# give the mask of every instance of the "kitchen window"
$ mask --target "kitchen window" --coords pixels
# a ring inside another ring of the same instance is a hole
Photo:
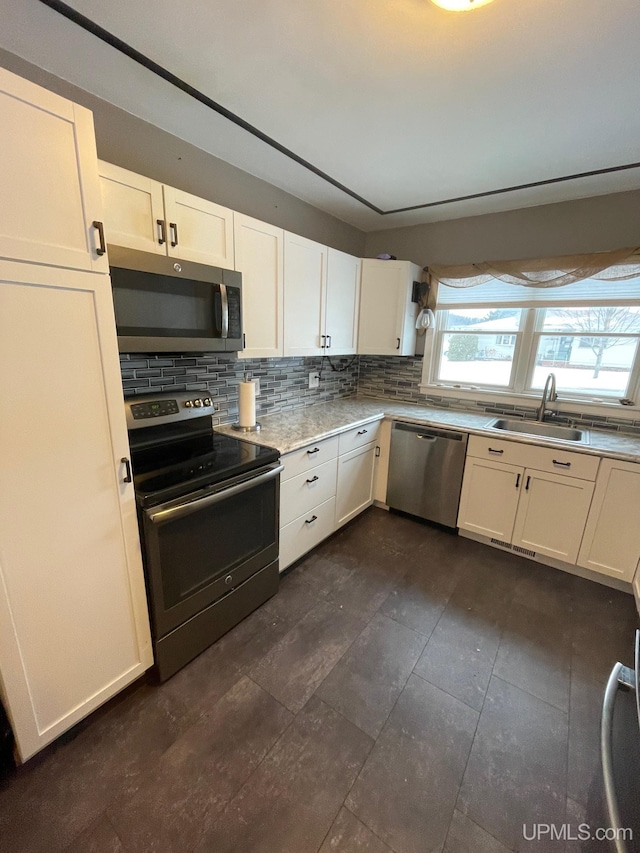
[[[549,372],[555,372],[558,393],[568,398],[609,401],[632,396],[640,379],[640,304],[635,306],[562,306],[528,309],[500,307],[439,310],[431,347],[429,386],[494,390],[525,395],[539,396]]]
[[[472,399],[511,399],[525,404],[539,396],[549,373],[555,372],[559,397],[579,403],[585,408],[631,401],[640,409],[640,249],[621,249],[610,252],[523,261],[492,262],[430,267],[430,281],[436,284],[436,322],[426,335],[422,391]]]

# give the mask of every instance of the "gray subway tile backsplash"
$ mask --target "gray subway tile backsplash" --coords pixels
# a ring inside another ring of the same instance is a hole
[[[228,423],[237,419],[238,384],[247,372],[260,380],[261,393],[257,400],[257,415],[287,411],[320,402],[327,402],[359,393],[368,396],[443,408],[524,417],[535,416],[536,408],[504,403],[497,404],[424,394],[419,389],[423,361],[422,357],[368,356],[332,358],[333,368],[327,358],[283,358],[242,360],[231,354],[207,354],[200,356],[143,356],[135,354],[120,356],[124,391],[126,396],[163,391],[191,390],[209,393],[217,404],[216,423]],[[559,424],[578,420],[581,425],[640,435],[640,420],[626,421],[616,416],[590,415],[563,411],[558,419]],[[308,389],[308,373],[321,370],[321,381],[318,389]]]

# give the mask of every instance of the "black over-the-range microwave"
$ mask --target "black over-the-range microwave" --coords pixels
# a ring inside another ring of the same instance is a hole
[[[236,351],[242,348],[242,280],[239,272],[110,245],[108,249],[119,351],[124,352],[213,352]]]

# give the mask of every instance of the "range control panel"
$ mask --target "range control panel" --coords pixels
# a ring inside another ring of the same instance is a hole
[[[130,407],[133,418],[137,420],[142,419],[159,417],[168,415],[177,414],[179,410],[177,401],[174,399],[168,399],[164,400],[158,400],[141,403],[133,403]]]
[[[206,415],[212,415],[215,411],[215,405],[211,397],[192,392],[175,392],[169,396],[138,396],[125,401],[126,405],[127,424],[129,429],[135,429],[148,426],[152,422],[163,424],[180,421]]]

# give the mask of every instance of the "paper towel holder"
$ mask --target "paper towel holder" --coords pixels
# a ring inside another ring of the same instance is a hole
[[[261,425],[258,421],[254,426],[242,426],[236,422],[231,425],[233,429],[237,431],[246,433],[253,432],[259,432],[261,429]]]

